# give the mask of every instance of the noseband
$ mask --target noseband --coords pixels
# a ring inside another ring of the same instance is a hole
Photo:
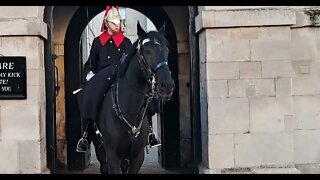
[[[120,108],[119,103],[119,98],[118,100],[119,95],[118,92],[119,80],[118,78],[116,82],[111,89],[112,93],[111,93],[113,105],[112,106],[118,118],[127,124],[127,125],[131,130],[128,132],[133,134],[136,139],[140,133],[140,131],[144,117],[145,117],[146,111],[150,102],[151,102],[153,98],[158,98],[158,97],[155,84],[156,84],[155,73],[157,70],[166,65],[168,66],[168,64],[166,60],[164,60],[158,63],[154,68],[150,68],[150,67],[146,62],[145,58],[140,47],[142,47],[144,43],[149,42],[149,41],[144,40],[143,42],[139,41],[139,45],[138,45],[137,49],[139,52],[139,62],[141,70],[145,73],[147,81],[150,85],[151,89],[151,92],[147,93],[140,90],[136,88],[133,89],[137,89],[140,93],[143,93],[147,99],[143,104],[144,104],[142,108],[139,112],[138,115],[139,115],[141,110],[142,110],[142,114],[138,127],[132,126],[125,117]],[[155,44],[158,43],[159,42],[155,42]]]

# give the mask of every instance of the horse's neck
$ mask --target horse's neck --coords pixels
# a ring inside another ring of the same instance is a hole
[[[125,115],[128,118],[135,118],[143,105],[145,97],[145,95],[147,92],[148,86],[147,82],[144,78],[143,72],[141,71],[140,66],[138,60],[134,57],[130,63],[127,70],[126,74],[119,79],[119,105],[121,109],[121,110]]]

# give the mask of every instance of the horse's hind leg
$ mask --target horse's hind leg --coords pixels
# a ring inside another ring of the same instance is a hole
[[[143,150],[139,152],[137,156],[133,157],[132,156],[130,160],[129,161],[129,169],[128,173],[131,174],[138,174],[141,167],[144,161],[145,156],[144,151],[144,149],[141,149]]]

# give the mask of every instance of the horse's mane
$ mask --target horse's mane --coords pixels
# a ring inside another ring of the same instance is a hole
[[[129,52],[126,58],[120,64],[117,71],[117,78],[121,78],[126,72],[130,63],[132,58],[136,55],[137,51],[138,43],[139,45],[140,38],[133,43],[132,47]],[[162,42],[160,43],[166,45],[169,49],[169,44],[166,38],[165,39],[162,35],[155,31],[151,31],[147,33],[148,38],[149,37],[153,37],[161,41]]]
[[[133,43],[132,47],[129,51],[128,55],[127,56],[124,60],[125,61],[121,62],[118,68],[117,73],[117,78],[119,78],[123,76],[126,72],[131,61],[130,59],[132,59],[134,55],[135,55],[137,51],[137,47],[138,45],[139,39],[137,40]]]

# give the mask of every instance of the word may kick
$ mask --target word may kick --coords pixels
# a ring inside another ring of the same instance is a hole
[[[16,78],[21,77],[20,74],[20,72],[3,72],[1,73],[0,74],[1,79],[2,78],[7,78],[5,77],[9,78],[13,78],[11,77]]]

